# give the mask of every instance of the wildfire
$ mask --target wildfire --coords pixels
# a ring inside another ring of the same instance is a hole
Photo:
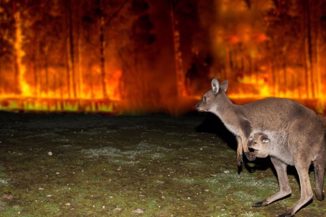
[[[110,83],[108,90],[108,95],[109,99],[111,99],[117,101],[121,100],[121,92],[120,88],[122,75],[122,71],[120,70],[116,70],[110,77],[108,83],[109,85]]]
[[[273,92],[271,87],[268,84],[266,79],[258,77],[249,76],[245,75],[247,76],[243,76],[243,78],[239,78],[238,83],[239,81],[239,85],[240,85],[244,84],[254,89],[253,90],[251,89],[250,91],[250,89],[246,91],[246,87],[242,92],[240,90],[239,93],[232,95],[231,96],[231,97],[236,98],[256,98],[273,96]]]
[[[30,1],[18,1],[9,0],[0,3],[0,23],[7,24],[0,27],[0,110],[73,111],[101,112],[140,111],[178,111],[177,104],[184,108],[191,109],[195,99],[201,96],[209,86],[209,79],[213,77],[229,80],[230,86],[229,95],[232,99],[253,100],[271,96],[291,98],[303,102],[313,102],[315,108],[320,112],[324,110],[326,102],[325,85],[326,74],[322,69],[326,67],[326,63],[322,61],[326,55],[325,38],[326,31],[322,27],[321,12],[315,13],[312,9],[318,7],[310,1],[287,2],[269,1],[216,0],[207,2],[195,1],[154,1],[143,0],[113,1],[110,7],[100,1],[72,1],[65,2],[59,1],[52,5],[50,0],[35,5]]]
[[[15,34],[15,41],[14,45],[16,53],[16,60],[17,68],[19,76],[18,79],[19,79],[19,83],[21,94],[22,96],[27,97],[32,95],[30,87],[25,78],[26,71],[26,67],[23,62],[23,59],[25,55],[25,53],[22,46],[23,44],[23,38],[21,21],[21,17],[20,12],[17,11],[15,14],[16,29]]]

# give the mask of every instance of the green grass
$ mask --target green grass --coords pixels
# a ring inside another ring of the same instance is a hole
[[[202,117],[180,118],[173,118],[162,116],[134,117],[85,117],[43,118],[18,119],[11,125],[3,126],[0,131],[1,138],[0,167],[1,217],[18,216],[30,217],[59,216],[119,216],[123,217],[138,216],[158,217],[187,216],[210,216],[214,217],[231,216],[253,217],[274,216],[281,213],[299,198],[299,187],[293,176],[289,176],[294,193],[292,197],[259,209],[250,207],[254,202],[265,198],[278,190],[277,181],[271,169],[258,170],[252,173],[245,169],[238,175],[235,159],[235,151],[213,134],[196,132],[195,127],[202,122]],[[298,213],[297,216],[322,216],[326,211],[325,202],[315,201]],[[9,199],[1,195],[12,195]]]

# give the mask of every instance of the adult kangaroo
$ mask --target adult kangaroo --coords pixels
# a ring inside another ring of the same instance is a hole
[[[228,83],[225,81],[220,84],[215,78],[211,81],[212,89],[205,93],[201,100],[197,105],[197,111],[211,112],[219,117],[224,124],[237,138],[238,143],[237,154],[238,164],[243,152],[248,153],[248,140],[250,135],[256,132],[268,132],[269,135],[273,135],[273,141],[287,141],[280,144],[273,144],[273,146],[281,147],[282,154],[288,155],[287,159],[274,155],[270,155],[271,161],[276,171],[279,184],[279,191],[275,194],[262,201],[255,203],[255,207],[264,206],[291,194],[291,190],[287,176],[287,165],[293,165],[298,172],[301,189],[301,194],[300,198],[294,206],[279,217],[292,216],[313,198],[313,194],[309,176],[309,168],[312,162],[315,170],[316,184],[316,197],[319,201],[324,199],[323,184],[325,169],[325,148],[326,150],[325,131],[322,119],[314,112],[310,109],[300,104],[288,99],[276,98],[268,98],[241,105],[233,104],[226,95]],[[255,155],[248,155],[251,161]]]

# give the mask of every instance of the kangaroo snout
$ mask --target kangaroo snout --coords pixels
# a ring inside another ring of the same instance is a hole
[[[256,142],[250,139],[249,138],[248,144],[248,148],[249,152],[253,152],[256,150],[253,148],[256,143]]]
[[[249,152],[254,152],[255,150],[255,149],[249,146],[248,147]]]
[[[195,109],[200,112],[203,111],[208,111],[204,109],[203,110],[203,105],[202,107],[201,102],[200,102],[196,104]]]

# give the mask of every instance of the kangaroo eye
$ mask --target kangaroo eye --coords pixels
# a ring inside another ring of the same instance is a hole
[[[203,96],[202,102],[203,101],[205,104],[207,100],[206,96]]]

